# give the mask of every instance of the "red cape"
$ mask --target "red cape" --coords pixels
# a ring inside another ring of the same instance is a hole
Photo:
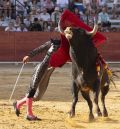
[[[61,34],[61,45],[59,49],[53,54],[50,60],[50,65],[54,67],[60,67],[66,63],[66,62],[70,60],[69,51],[69,43],[65,36]],[[79,27],[84,29],[88,31],[90,31],[93,29],[91,28],[87,25],[81,21],[80,20],[80,19],[71,12],[69,10],[65,10],[61,16],[61,26],[63,30],[67,27],[71,26],[72,27]],[[93,38],[93,42],[96,47],[97,47],[102,44],[103,44],[106,39],[106,37],[104,37],[101,33],[97,32],[95,36]]]

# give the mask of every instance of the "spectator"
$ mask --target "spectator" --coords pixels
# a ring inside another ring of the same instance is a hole
[[[89,14],[88,17],[88,25],[93,28],[94,24],[98,23],[97,22],[97,15],[95,11],[96,10],[91,10],[90,16]]]
[[[39,16],[38,12],[37,14],[37,9],[34,7],[32,7],[32,10],[30,14],[31,16],[31,22],[33,22],[35,18],[38,18]]]
[[[5,31],[12,31],[10,32],[16,31],[16,28],[14,26],[14,21],[10,21],[8,25],[9,26],[5,28]]]
[[[37,0],[32,0],[32,7],[36,8],[37,11]]]
[[[0,17],[4,16],[3,15],[3,4],[0,4]]]
[[[24,12],[24,16],[28,16],[26,15],[29,14],[31,10],[30,8],[30,4],[31,4],[29,0],[24,0],[24,8],[25,6]]]
[[[85,10],[83,17],[83,21],[88,25],[89,25],[89,20],[90,14],[89,10]]]
[[[113,14],[112,18],[115,19],[120,19],[120,1],[118,0],[114,0],[113,7],[112,12],[113,10]]]
[[[58,7],[63,8],[68,8],[69,0],[56,0],[56,3]]]
[[[43,7],[45,0],[35,0],[37,1],[36,4],[37,9],[41,9]]]
[[[76,16],[80,19],[81,19],[80,14],[80,12],[78,8],[74,8],[74,10],[73,11]]]
[[[3,4],[3,0],[0,0],[0,4],[2,5]]]
[[[71,10],[73,10],[75,1],[73,0],[69,0],[69,7],[68,5],[69,10],[73,11]]]
[[[104,7],[106,4],[107,0],[98,0],[98,6],[100,6]]]
[[[23,22],[22,24],[21,22],[20,26],[15,30],[18,32],[27,32],[28,30]]]
[[[15,19],[16,17],[16,8],[14,4],[12,2],[11,5],[11,19]]]
[[[44,21],[43,24],[43,31],[45,32],[49,32],[50,30],[50,26],[48,22],[46,21]]]
[[[17,0],[16,3],[16,14],[19,15],[23,15],[26,10],[24,3],[24,0]]]
[[[43,5],[44,0],[37,0],[36,7],[40,9]]]
[[[47,11],[51,16],[51,14],[54,10],[55,5],[54,4],[51,0],[45,0],[44,5],[43,5],[47,10]]]
[[[54,27],[57,27],[58,26],[58,22],[61,15],[59,7],[55,7],[54,11],[51,15],[51,19]]]
[[[16,28],[20,26],[21,22],[21,19],[19,15],[17,15],[15,20],[14,25]]]
[[[96,0],[91,0],[90,3],[90,4],[93,10],[94,9],[96,12],[97,10],[98,4]]]
[[[27,0],[25,1],[24,2],[25,5],[28,9],[28,13],[29,13],[33,6],[33,4],[31,0]]]
[[[85,8],[83,4],[83,0],[76,0],[78,1],[74,2],[74,8],[78,8],[80,10],[78,11],[84,12]]]
[[[1,16],[0,21],[0,26],[4,27],[8,26],[10,19],[8,19],[4,20],[4,16]]]
[[[34,18],[34,22],[30,24],[30,29],[28,30],[33,31],[42,31],[42,28],[39,22],[38,18]]]
[[[43,25],[43,20],[41,19],[40,18],[39,22],[42,27]]]
[[[40,13],[39,19],[43,20],[44,21],[50,21],[50,15],[51,14],[47,13],[47,9],[45,8],[43,8],[42,13]]]
[[[90,5],[91,4],[86,4],[85,9],[86,10],[89,12],[89,16],[91,13],[92,9]]]
[[[85,8],[87,6],[85,5],[90,5],[91,7],[91,0],[83,0],[83,4]]]
[[[38,21],[42,28],[44,22],[46,27],[48,22],[50,30],[54,30],[55,26],[56,28],[62,11],[67,8],[68,8],[68,5],[73,7],[70,7],[71,9],[77,16],[78,17],[90,26],[94,26],[92,25],[97,21],[96,18],[97,16],[99,25],[100,26],[102,31],[108,31],[110,27],[110,24],[109,19],[120,19],[120,7],[119,0],[111,0],[113,1],[113,5],[107,0],[62,0],[17,0],[16,3],[16,7],[15,4],[15,0],[0,0],[0,26],[6,27],[10,23],[8,22],[12,20],[10,19],[15,19],[15,23],[14,27],[19,28],[21,24],[21,22],[25,24],[26,28],[28,28],[28,30],[32,22],[34,23],[34,19],[37,18],[38,18],[39,21]],[[105,10],[105,13],[101,12],[101,11],[103,7],[107,7],[107,8],[103,10]],[[16,17],[16,14],[20,16],[20,18]],[[108,5],[108,6],[109,7],[105,6]],[[109,10],[106,9],[108,8],[109,9]],[[99,14],[98,15],[98,16],[95,15]],[[44,30],[47,31],[47,29]],[[30,14],[29,16],[27,15]],[[55,6],[56,4],[56,8]],[[16,8],[16,12],[15,10]],[[20,19],[21,17],[21,21]],[[47,24],[46,22],[47,20]]]
[[[4,18],[9,18],[7,17],[11,18],[11,1],[9,0],[4,0],[3,2],[4,14]]]
[[[109,31],[109,26],[110,28],[111,24],[109,20],[109,16],[107,12],[106,11],[105,7],[103,7],[102,10],[103,11],[98,14],[98,23],[101,24],[102,30],[105,31]]]
[[[28,15],[23,19],[25,20],[23,20],[26,27],[29,28],[29,27],[31,23],[30,15]]]

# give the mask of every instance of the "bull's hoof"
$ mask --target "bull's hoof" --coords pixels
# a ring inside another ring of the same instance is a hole
[[[102,115],[101,111],[100,113],[99,111],[96,115],[97,117],[101,117]]]
[[[91,114],[89,116],[89,122],[91,122],[95,121],[94,116],[95,115]]]
[[[108,113],[106,109],[104,112],[103,110],[103,115],[104,117],[108,117]]]
[[[69,118],[74,118],[75,116],[75,112],[71,111],[67,114],[69,114]]]

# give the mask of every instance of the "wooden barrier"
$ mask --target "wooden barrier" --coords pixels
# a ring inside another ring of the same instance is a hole
[[[106,40],[105,44],[102,45],[99,49],[105,59],[105,60],[110,61],[118,61],[119,63],[120,59],[120,33],[103,33],[107,38],[107,42]]]
[[[46,33],[42,32],[0,32],[0,62],[7,61],[22,61],[22,58],[26,55],[32,50],[37,47],[41,45],[52,38],[58,38],[60,34],[52,32],[51,33],[47,32]],[[31,61],[41,61],[42,57],[43,59],[44,53],[42,53],[34,57]]]
[[[49,38],[55,38],[61,36],[57,33],[53,32],[2,32],[1,30],[0,35],[0,62],[6,61],[7,62],[13,61],[22,61],[22,58],[30,52],[30,51],[46,42],[47,41],[51,39]],[[108,61],[120,61],[120,49],[119,51],[120,45],[120,33],[104,33],[105,36],[107,36],[107,40],[105,44],[100,47],[99,50],[102,54],[104,58]],[[44,55],[44,53],[42,54],[40,54],[33,58],[32,61],[41,61]]]

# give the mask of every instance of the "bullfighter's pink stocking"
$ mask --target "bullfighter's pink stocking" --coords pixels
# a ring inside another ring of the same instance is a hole
[[[23,99],[17,101],[17,106],[16,104],[17,109],[20,109],[22,105],[26,103],[26,99],[28,98],[24,97]]]
[[[26,99],[27,111],[27,115],[30,116],[34,117],[32,110],[32,104],[33,98],[28,98]]]

